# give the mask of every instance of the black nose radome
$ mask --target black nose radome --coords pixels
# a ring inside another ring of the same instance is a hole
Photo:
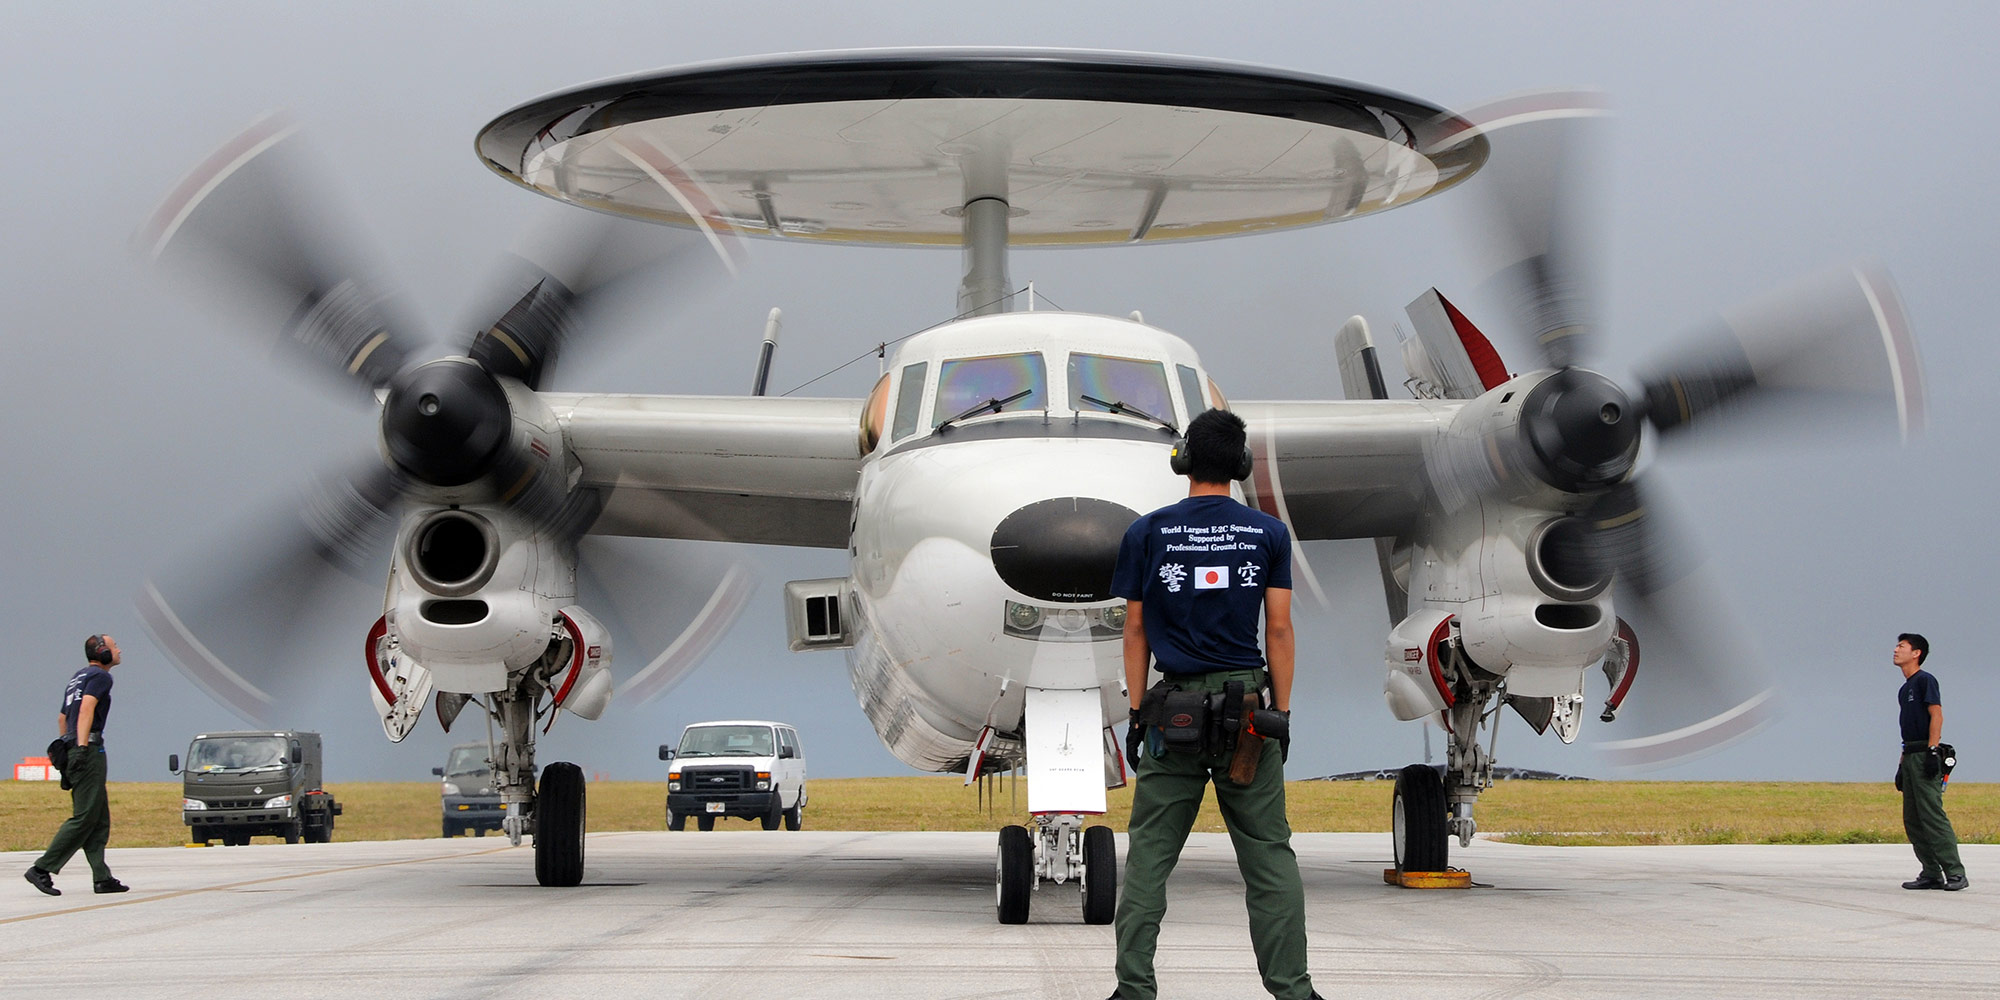
[[[383,437],[391,457],[406,473],[441,488],[462,485],[484,475],[512,430],[511,412],[504,390],[486,371],[468,362],[448,359],[426,364],[398,375],[391,383],[382,416]]]
[[[1108,600],[1117,554],[1125,531],[1140,516],[1134,511],[1116,503],[1088,497],[1068,497],[1046,500],[1023,507],[1004,518],[992,536],[991,555],[996,572],[1007,585],[1031,598],[1061,603],[1087,603]]]

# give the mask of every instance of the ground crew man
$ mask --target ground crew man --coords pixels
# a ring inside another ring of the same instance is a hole
[[[1940,749],[1943,716],[1938,681],[1922,667],[1929,650],[1927,639],[1917,633],[1902,633],[1892,653],[1892,661],[1906,677],[1898,696],[1902,749],[1896,783],[1903,795],[1903,813],[1906,835],[1922,866],[1918,878],[1902,883],[1903,889],[1927,889],[1960,890],[1968,885],[1955,834],[1942,805],[1944,782]]]
[[[1291,622],[1291,537],[1282,522],[1231,499],[1230,481],[1249,477],[1252,461],[1243,420],[1225,410],[1210,410],[1195,418],[1175,446],[1174,468],[1190,478],[1189,498],[1137,519],[1123,537],[1111,592],[1128,601],[1123,657],[1133,716],[1126,743],[1136,774],[1125,875],[1115,916],[1117,999],[1156,1000],[1155,944],[1166,908],[1165,888],[1211,781],[1244,878],[1253,948],[1265,988],[1280,1000],[1316,998],[1308,973],[1302,880],[1290,839],[1282,768],[1285,746],[1265,739],[1249,785],[1230,780],[1232,753],[1205,744],[1197,749],[1166,749],[1159,735],[1167,727],[1141,724],[1150,664],[1156,663],[1169,690],[1220,693],[1234,681],[1250,692],[1265,691],[1262,707],[1288,712],[1293,675],[1294,639]],[[1261,622],[1269,660],[1257,642]]]
[[[87,665],[75,673],[66,686],[58,728],[68,747],[64,775],[71,788],[73,813],[56,832],[46,852],[24,873],[28,882],[46,895],[61,895],[52,878],[81,848],[92,871],[95,893],[123,893],[129,888],[113,876],[103,857],[110,829],[110,815],[106,793],[106,760],[102,738],[111,705],[112,669],[122,662],[122,652],[112,636],[95,634],[84,641]]]

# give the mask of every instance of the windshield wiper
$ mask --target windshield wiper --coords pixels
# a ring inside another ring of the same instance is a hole
[[[990,398],[958,414],[939,422],[934,430],[942,431],[956,422],[989,411],[1000,412],[1008,405],[1032,395],[1034,390],[1031,386],[1004,398]]]
[[[1087,394],[1080,394],[1080,400],[1103,407],[1112,414],[1130,414],[1155,423],[1171,431],[1178,431],[1177,427],[1163,419],[1122,401],[1105,401]]]

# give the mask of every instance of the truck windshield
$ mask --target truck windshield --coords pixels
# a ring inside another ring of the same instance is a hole
[[[738,756],[772,756],[774,744],[771,730],[767,727],[751,726],[705,726],[687,729],[677,754],[679,758]]]
[[[464,775],[490,773],[490,767],[487,762],[488,750],[484,745],[477,747],[457,747],[452,750],[445,770],[448,775]]]
[[[228,737],[197,739],[190,748],[188,770],[202,772],[249,771],[283,768],[286,763],[286,742],[282,737]]]

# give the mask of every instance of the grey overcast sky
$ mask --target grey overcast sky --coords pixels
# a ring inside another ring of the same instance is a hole
[[[539,199],[492,176],[472,157],[473,131],[515,103],[584,81],[721,57],[868,46],[1023,45],[1145,50],[1238,60],[1365,82],[1454,107],[1525,89],[1588,85],[1607,90],[1618,111],[1605,157],[1607,314],[1616,357],[1628,362],[1724,307],[1802,274],[1865,255],[1883,261],[1900,282],[1931,378],[1933,428],[1918,444],[1743,442],[1660,463],[1735,606],[1784,682],[1786,715],[1753,739],[1649,777],[1887,780],[1892,762],[1895,633],[1928,633],[1964,780],[1993,780],[2000,733],[1986,723],[2000,691],[1981,644],[1996,554],[1992,520],[1995,345],[1996,135],[1984,112],[2000,85],[1989,50],[2000,12],[1989,4],[1189,3],[860,3],[9,5],[0,69],[15,149],[0,202],[0,322],[7,421],[4,593],[14,636],[0,662],[0,754],[37,754],[84,635],[105,629],[126,640],[110,735],[115,780],[165,780],[164,757],[197,731],[239,725],[152,649],[129,603],[142,578],[191,548],[222,569],[257,557],[250,524],[323,459],[370,446],[369,420],[280,369],[130,257],[128,237],[180,175],[260,113],[285,107],[309,127],[338,185],[434,328],[445,329]],[[1011,269],[1066,309],[1145,316],[1193,342],[1235,399],[1339,396],[1330,337],[1348,314],[1368,315],[1382,339],[1418,291],[1475,283],[1456,222],[1468,207],[1450,195],[1342,226],[1186,246],[1018,253]],[[744,391],[766,310],[783,306],[788,326],[773,383],[784,389],[952,312],[957,253],[758,244],[745,277],[655,324],[636,314],[625,337],[565,363],[560,387],[683,393]],[[907,774],[880,746],[856,707],[839,654],[786,654],[778,598],[783,580],[844,574],[840,553],[753,550],[764,580],[748,611],[701,669],[665,700],[558,723],[543,752],[619,779],[658,778],[652,747],[701,718],[769,716],[799,725],[816,775]],[[1421,727],[1392,721],[1379,695],[1385,618],[1368,545],[1314,547],[1334,608],[1303,613],[1294,776],[1400,764],[1422,756]],[[295,669],[328,675],[327,696],[296,707],[296,725],[325,732],[333,779],[420,779],[451,741],[430,722],[401,747],[381,738],[356,652],[375,612],[363,598],[300,611],[324,639]],[[1510,719],[1498,745],[1503,763],[1612,775],[1587,746],[1564,747]],[[860,396],[876,373],[872,358],[814,386],[815,393]]]

